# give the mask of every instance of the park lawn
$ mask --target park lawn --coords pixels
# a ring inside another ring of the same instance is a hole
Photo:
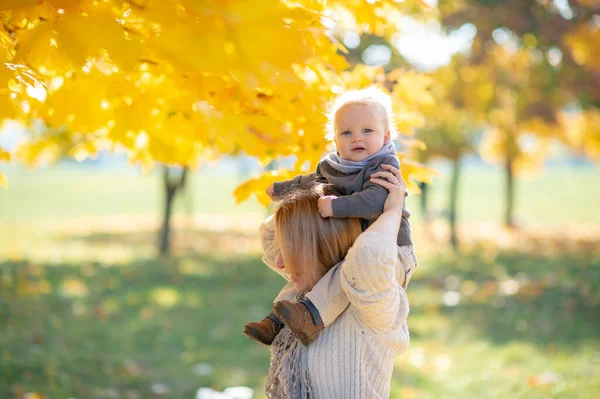
[[[277,293],[281,278],[264,267],[257,255],[232,255],[189,254],[175,258],[151,259],[141,256],[139,260],[128,263],[77,262],[56,264],[21,261],[6,261],[0,264],[0,297],[3,331],[0,337],[0,398],[22,397],[24,392],[36,392],[46,398],[162,397],[175,398],[193,398],[197,389],[202,386],[210,386],[220,389],[240,383],[258,387],[268,366],[268,349],[250,342],[240,334],[245,322],[263,317],[269,312],[268,302]],[[91,246],[100,245],[97,240],[112,239],[105,237],[86,237]],[[134,237],[119,236],[122,243]],[[228,239],[245,240],[244,236],[233,236]]]
[[[596,208],[600,202],[600,169],[596,166],[574,166],[556,165],[547,167],[535,175],[519,177],[515,179],[515,221],[523,227],[560,227],[566,225],[600,225],[600,215]],[[505,199],[505,176],[501,169],[489,166],[467,164],[464,168],[459,185],[458,222],[502,223],[504,219]],[[449,197],[450,173],[449,169],[438,167],[441,173],[439,177],[434,178],[434,184],[431,188],[431,208],[443,215],[448,207]],[[409,202],[412,209],[418,208],[419,198],[414,196]],[[422,216],[417,212],[417,217]]]
[[[59,164],[55,167],[33,172],[14,166],[0,168],[9,178],[10,188],[0,192],[0,230],[19,227],[26,223],[34,224],[44,220],[62,220],[120,215],[152,215],[158,219],[162,212],[162,177],[159,169],[147,176],[134,169],[106,169]],[[550,166],[534,177],[516,179],[515,217],[517,222],[526,227],[562,226],[568,224],[600,225],[600,213],[596,211],[600,200],[600,172],[597,167],[589,166]],[[236,206],[233,189],[251,176],[229,169],[223,172],[215,164],[192,174],[188,190],[176,199],[175,213],[188,214],[243,213],[264,213],[265,209],[253,198]],[[479,164],[467,164],[462,175],[459,193],[458,222],[502,223],[504,208],[504,175],[500,169]],[[450,170],[442,164],[434,164],[440,173],[431,189],[431,209],[439,217],[445,217],[448,204]],[[413,212],[413,223],[420,223],[419,196],[408,197],[408,206]]]
[[[9,188],[0,192],[0,221],[12,226],[28,222],[33,223],[44,220],[63,220],[120,215],[161,215],[163,203],[162,176],[158,169],[148,175],[134,169],[78,167],[68,163],[37,171],[28,171],[20,167],[12,166],[5,171],[10,183]],[[253,199],[237,206],[232,194],[236,186],[243,182],[243,177],[231,171],[221,174],[211,172],[205,173],[201,171],[192,174],[188,182],[188,190],[176,198],[175,211],[182,213],[222,213],[259,212],[264,209]]]
[[[148,247],[140,246],[138,252],[116,263],[108,254],[147,240],[143,232],[73,236],[81,253],[96,254],[101,247],[108,261],[96,257],[91,261],[65,255],[61,262],[3,259],[0,264],[0,318],[3,324],[0,336],[0,398],[22,397],[25,392],[36,392],[44,398],[193,398],[198,388],[207,386],[219,390],[238,384],[256,389],[256,398],[262,398],[262,385],[268,369],[269,350],[240,334],[245,322],[259,319],[269,312],[271,301],[284,281],[264,266],[254,244],[257,236],[241,232],[191,232],[207,245],[191,252],[182,249],[172,258],[157,259],[147,255]],[[441,250],[422,253],[417,273],[409,286],[411,344],[408,352],[398,358],[392,384],[392,398],[595,398],[600,388],[600,338],[597,334],[600,274],[600,249],[590,241],[557,248],[555,244],[529,251],[473,245],[460,256]],[[58,246],[65,242],[63,236],[49,237]],[[250,249],[236,253],[234,243]]]
[[[22,398],[26,392],[37,392],[44,398],[193,398],[196,390],[206,385],[218,390],[238,384],[254,388],[259,399],[268,367],[268,350],[241,335],[244,323],[264,317],[283,280],[261,264],[256,229],[266,211],[253,200],[237,207],[230,192],[244,179],[234,173],[194,173],[190,190],[178,200],[174,257],[155,258],[155,244],[161,206],[160,175],[143,176],[134,171],[81,169],[61,165],[36,174],[14,169],[7,173],[12,186],[0,193],[0,398]],[[523,226],[550,230],[556,237],[549,241],[547,236],[522,240],[520,236],[480,226],[497,223],[502,213],[502,174],[493,168],[466,168],[462,181],[459,214],[464,255],[456,256],[440,245],[440,234],[425,235],[416,197],[408,198],[421,266],[409,287],[411,344],[408,353],[398,358],[392,384],[392,398],[593,398],[600,388],[600,348],[597,288],[600,284],[600,259],[597,236],[585,236],[600,225],[600,175],[594,167],[551,168],[532,180],[517,182],[516,216]],[[431,206],[443,217],[449,175],[445,170],[432,189]],[[485,232],[488,240],[477,246],[468,240]],[[577,233],[577,241],[561,230],[568,226]]]

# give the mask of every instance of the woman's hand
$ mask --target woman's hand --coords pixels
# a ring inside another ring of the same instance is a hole
[[[384,212],[391,211],[397,211],[401,216],[405,197],[406,183],[403,178],[400,170],[389,164],[383,164],[380,166],[388,171],[380,171],[372,174],[370,180],[374,183],[378,184],[389,190],[389,194],[384,205]]]

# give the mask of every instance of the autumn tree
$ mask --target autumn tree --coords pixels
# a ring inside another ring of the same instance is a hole
[[[524,2],[517,0],[498,2],[440,0],[439,5],[441,20],[446,28],[454,28],[470,22],[476,26],[477,33],[469,60],[473,79],[481,84],[481,89],[473,91],[475,102],[472,109],[478,117],[486,121],[489,127],[483,142],[482,154],[486,159],[503,162],[506,172],[506,198],[505,225],[513,224],[514,182],[515,172],[538,167],[547,153],[549,138],[558,139],[571,146],[577,146],[590,155],[598,154],[599,143],[597,130],[591,127],[598,114],[600,102],[600,58],[594,49],[600,45],[600,25],[598,18],[600,3],[592,0],[577,0],[561,3],[549,1]],[[579,121],[576,129],[566,121],[570,119]],[[564,114],[567,108],[575,109],[576,113]]]
[[[339,2],[248,0],[219,1],[171,0],[126,1],[122,0],[9,0],[0,4],[0,118],[16,119],[30,128],[27,142],[10,155],[0,149],[0,158],[36,165],[42,160],[54,160],[62,156],[71,156],[79,160],[94,156],[101,150],[124,152],[132,162],[149,171],[157,163],[195,168],[204,160],[241,152],[256,158],[265,165],[277,157],[295,155],[297,161],[292,171],[272,171],[236,190],[237,199],[243,199],[254,193],[265,203],[264,188],[271,182],[314,167],[323,153],[324,104],[337,92],[364,84],[371,75],[360,69],[345,71],[348,65],[339,52],[344,47],[328,35],[328,28],[352,15],[358,16],[358,23],[376,34],[390,24],[390,18],[420,7],[419,1],[394,2],[385,0],[374,6],[365,1],[349,3]],[[414,107],[395,116],[407,127],[418,111]],[[403,93],[396,100],[412,104],[411,97],[422,93]],[[416,164],[403,170],[409,176],[420,169]],[[0,174],[0,181],[6,185],[4,176]],[[405,84],[399,76],[397,85]]]
[[[448,209],[448,219],[450,227],[450,242],[453,248],[457,251],[459,243],[457,231],[457,211],[459,187],[462,172],[461,163],[463,156],[475,149],[475,139],[478,132],[478,126],[470,111],[461,100],[463,91],[466,83],[460,69],[465,63],[465,58],[461,55],[456,55],[450,64],[440,68],[430,74],[434,99],[431,106],[424,108],[425,125],[417,130],[417,138],[423,141],[427,147],[427,151],[421,153],[422,160],[426,162],[432,158],[439,158],[448,159],[452,165],[452,172],[450,185]]]

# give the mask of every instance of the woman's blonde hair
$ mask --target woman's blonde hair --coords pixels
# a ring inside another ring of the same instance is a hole
[[[331,189],[323,185],[317,185],[309,190],[298,190],[282,200],[275,213],[275,237],[281,249],[281,254],[287,272],[293,275],[301,275],[309,281],[309,287],[313,287],[320,278],[333,266],[343,260],[355,240],[361,232],[361,227],[359,219],[353,218],[322,218],[318,210],[318,198],[326,193],[331,193]]]
[[[374,105],[379,106],[385,120],[386,128],[390,130],[390,136],[393,141],[398,134],[394,121],[391,98],[389,94],[374,85],[364,89],[347,91],[340,94],[328,103],[326,114],[327,119],[326,126],[326,139],[333,141],[335,137],[335,118],[338,111],[344,106],[348,104],[355,104]]]

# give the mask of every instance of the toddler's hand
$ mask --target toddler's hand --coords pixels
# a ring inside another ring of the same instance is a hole
[[[337,198],[336,196],[330,195],[328,196],[323,196],[319,198],[318,203],[318,207],[320,215],[324,218],[326,218],[333,217],[332,200]]]
[[[271,184],[266,190],[266,194],[269,196],[272,201],[275,201],[274,184]]]

